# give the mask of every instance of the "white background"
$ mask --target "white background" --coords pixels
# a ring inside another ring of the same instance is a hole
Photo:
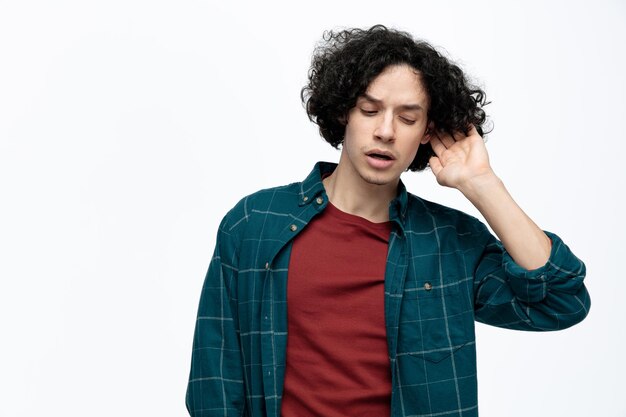
[[[552,333],[515,332],[477,325],[480,416],[626,416],[624,270],[626,225],[622,205],[625,186],[626,5],[619,1],[506,2],[364,1],[265,2],[125,1],[0,1],[0,416],[182,416],[197,303],[220,219],[241,197],[258,189],[303,179],[316,160],[338,160],[338,152],[327,146],[307,118],[299,100],[314,46],[326,29],[383,24],[408,31],[443,48],[485,88],[492,103],[486,108],[496,126],[487,143],[494,167],[518,202],[543,229],[557,232],[587,265],[592,308],[587,320],[569,330]],[[430,172],[402,176],[411,193],[477,214],[458,192],[438,187]]]

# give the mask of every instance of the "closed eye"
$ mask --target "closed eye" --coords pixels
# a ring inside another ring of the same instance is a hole
[[[361,111],[364,115],[371,116],[375,115],[377,112],[377,110],[371,110],[361,109]]]
[[[415,123],[417,121],[403,117],[401,117],[401,120],[405,123],[411,125]]]

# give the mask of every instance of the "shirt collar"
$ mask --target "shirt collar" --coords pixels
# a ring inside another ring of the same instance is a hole
[[[301,184],[299,195],[298,193],[299,205],[303,206],[309,203],[321,195],[327,201],[325,189],[322,182],[323,177],[333,172],[338,164],[322,161],[315,164],[314,168]],[[390,202],[389,211],[390,220],[398,224],[401,230],[404,231],[405,222],[408,204],[408,193],[405,186],[400,179],[398,187],[397,195],[395,199]]]

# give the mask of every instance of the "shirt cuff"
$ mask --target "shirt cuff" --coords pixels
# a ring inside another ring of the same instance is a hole
[[[550,291],[556,290],[573,294],[582,286],[585,273],[585,264],[577,258],[556,234],[544,231],[552,243],[549,259],[543,266],[529,271],[517,264],[503,247],[503,265],[507,279],[517,298],[530,303],[543,301]]]

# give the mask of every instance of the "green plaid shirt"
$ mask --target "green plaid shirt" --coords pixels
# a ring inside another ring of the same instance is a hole
[[[585,266],[555,234],[545,232],[553,240],[550,258],[543,267],[529,271],[518,266],[482,222],[462,212],[427,201],[408,193],[400,182],[397,198],[390,203],[389,212],[393,227],[389,241],[385,279],[385,319],[392,380],[392,416],[478,416],[474,321],[506,328],[539,331],[564,329],[581,321],[590,309],[590,297],[584,285]],[[194,337],[190,376],[185,403],[192,416],[220,416],[279,417],[284,378],[287,336],[287,280],[291,246],[294,239],[316,215],[325,209],[328,201],[321,179],[323,174],[334,170],[335,164],[319,162],[303,182],[260,191],[243,199],[228,213],[220,224],[215,251],[203,285]]]

